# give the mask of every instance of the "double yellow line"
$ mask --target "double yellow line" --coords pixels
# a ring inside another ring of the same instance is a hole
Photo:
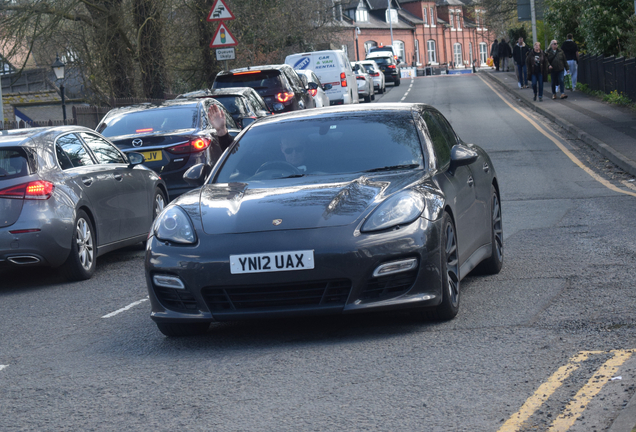
[[[522,117],[528,121],[531,125],[550,140],[571,160],[595,180],[611,190],[620,193],[636,197],[636,192],[627,191],[619,188],[597,174],[584,164],[573,154],[558,140],[553,135],[548,133],[545,129],[540,126],[532,119],[519,109],[513,105],[507,100],[489,83],[482,77],[478,75],[481,80],[505,103]]]

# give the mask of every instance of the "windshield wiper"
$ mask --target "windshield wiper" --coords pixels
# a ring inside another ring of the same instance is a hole
[[[417,164],[403,164],[405,165],[384,166],[386,167],[376,168],[364,171],[365,172],[377,172],[388,171],[397,170],[412,169],[417,168],[421,165]]]

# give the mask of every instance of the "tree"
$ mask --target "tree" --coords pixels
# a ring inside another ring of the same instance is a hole
[[[582,11],[580,22],[580,31],[585,40],[589,52],[593,54],[616,55],[623,54],[629,42],[635,37],[633,16],[634,12],[634,0],[588,0]]]

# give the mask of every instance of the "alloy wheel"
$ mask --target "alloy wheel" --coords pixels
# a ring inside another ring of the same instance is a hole
[[[459,302],[459,277],[458,256],[457,243],[453,225],[449,222],[446,227],[446,242],[445,247],[447,279],[449,299],[453,307],[457,307]]]
[[[94,248],[92,235],[89,224],[85,219],[81,218],[77,220],[76,231],[76,240],[78,251],[78,255],[81,266],[86,270],[90,270],[93,264],[94,254]]]
[[[493,221],[492,220],[493,226],[494,238],[496,245],[497,260],[502,261],[503,257],[503,233],[502,222],[501,209],[498,197],[496,192],[493,197],[492,209]]]

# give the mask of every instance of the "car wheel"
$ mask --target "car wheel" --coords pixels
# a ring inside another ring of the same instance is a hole
[[[384,87],[380,87],[378,91],[379,94],[383,94],[385,90],[385,88]]]
[[[501,208],[499,196],[494,186],[491,186],[491,234],[491,241],[492,249],[491,256],[487,259],[481,262],[476,269],[478,274],[496,274],[500,272],[503,264],[504,249],[503,240],[503,232]]]
[[[161,212],[165,206],[166,204],[166,199],[164,194],[161,190],[157,188],[155,192],[155,194],[153,204],[154,205],[153,212],[153,222]]]
[[[399,86],[401,81],[400,79],[396,79],[394,82],[394,86]]]
[[[169,337],[176,337],[193,336],[203,334],[207,331],[209,327],[209,323],[179,323],[157,322],[156,324],[161,333]]]
[[[375,99],[375,93],[372,89],[371,94],[370,100],[371,99],[373,102]]]
[[[96,263],[95,246],[95,236],[93,227],[90,219],[84,211],[78,210],[75,222],[71,245],[71,250],[67,259],[61,268],[68,280],[75,281],[90,279],[95,270]]]
[[[369,103],[371,100],[371,96],[369,95],[370,96],[365,96],[364,99],[365,102]]]
[[[441,242],[442,288],[442,303],[433,310],[432,317],[438,320],[449,320],[455,317],[458,313],[460,300],[460,287],[459,264],[456,232],[455,227],[450,215],[445,213],[443,218]]]

